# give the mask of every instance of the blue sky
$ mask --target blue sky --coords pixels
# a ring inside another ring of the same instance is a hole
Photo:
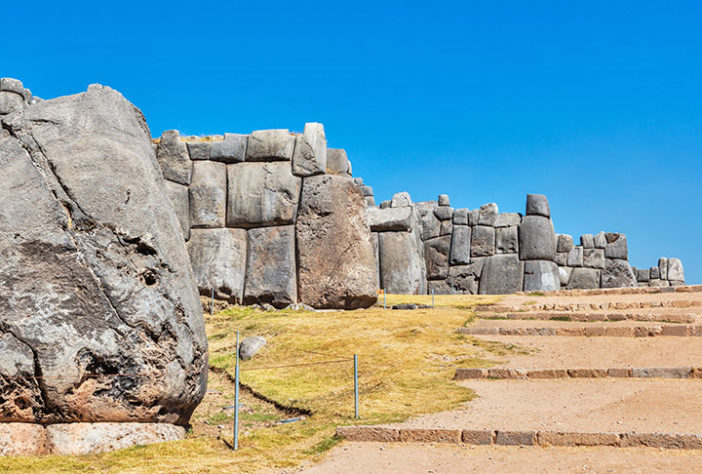
[[[690,283],[702,283],[700,244],[702,197],[702,7],[696,2],[272,2],[50,2],[4,4],[0,76],[18,77],[37,95],[47,98],[78,92],[96,81],[116,88],[142,109],[155,136],[172,127],[188,134],[243,132],[266,128],[288,128],[300,131],[307,121],[324,122],[330,146],[347,148],[356,174],[374,187],[378,202],[404,189],[416,200],[434,199],[438,193],[448,193],[455,207],[475,207],[494,200],[503,211],[523,211],[527,192],[544,193],[549,197],[557,231],[577,235],[603,230],[627,233],[632,264],[641,267],[654,265],[660,255],[681,257]]]

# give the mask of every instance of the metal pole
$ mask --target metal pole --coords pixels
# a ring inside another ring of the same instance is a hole
[[[432,289],[432,307],[435,308],[435,304],[434,289]]]
[[[383,289],[384,301],[384,309],[388,308],[387,307],[386,300],[386,293],[385,289]]]
[[[237,329],[236,340],[236,355],[235,378],[235,405],[234,428],[234,450],[238,450],[239,421],[239,354],[239,332]]]
[[[358,358],[357,354],[354,354],[354,382],[355,404],[355,418],[358,419],[360,418],[359,413],[359,400],[358,377]]]
[[[212,288],[211,291],[211,315],[213,315],[214,311],[214,288]]]

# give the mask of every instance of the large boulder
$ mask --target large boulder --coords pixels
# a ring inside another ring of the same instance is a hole
[[[621,259],[606,259],[605,267],[601,275],[601,288],[608,288],[633,287],[637,286],[637,279],[628,261]]]
[[[263,227],[248,230],[248,257],[246,261],[246,276],[244,290],[244,304],[271,304],[279,309],[297,301],[297,286],[295,256],[295,231],[293,225],[288,226]]]
[[[481,275],[486,258],[473,258],[471,264],[451,266],[449,272],[446,282],[449,287],[454,289],[460,293],[477,294],[478,292]]]
[[[600,270],[592,268],[573,268],[566,286],[569,289],[594,289],[600,287]]]
[[[389,293],[400,294],[425,294],[427,289],[426,284],[426,269],[423,251],[423,245],[414,231],[412,232],[378,232],[379,244],[380,287]]]
[[[234,303],[241,303],[243,299],[244,281],[247,256],[247,235],[246,230],[242,229],[216,228],[218,229],[192,229],[191,238],[187,245],[194,274],[201,294],[209,296],[214,289],[216,298],[229,300]]]
[[[682,263],[678,258],[669,258],[667,262],[667,280],[672,281],[683,283],[685,279],[684,275],[684,271]]]
[[[495,230],[495,241],[496,253],[500,254],[513,253],[518,253],[518,226],[510,226],[508,227],[497,227]]]
[[[190,211],[189,196],[189,190],[187,186],[168,181],[165,181],[167,194],[173,207],[173,209],[180,224],[183,238],[187,241],[190,237],[190,220],[189,215]]]
[[[231,227],[242,227],[246,228],[279,225],[294,224],[296,216],[300,191],[300,178],[293,176],[289,163],[241,163],[227,166],[228,200],[226,224]]]
[[[186,144],[181,139],[178,130],[170,130],[164,132],[161,136],[157,151],[158,162],[161,167],[164,179],[185,185],[189,185],[191,180],[192,172],[192,163],[190,159]]]
[[[409,231],[414,222],[414,210],[412,207],[386,208],[381,208],[371,207],[366,209],[366,215],[368,219],[371,231],[375,232],[388,231]]]
[[[554,261],[556,252],[556,238],[552,221],[547,217],[536,215],[527,215],[522,220],[522,222],[519,226],[519,258],[522,260],[545,260]]]
[[[508,294],[517,292],[522,290],[524,266],[516,254],[501,254],[485,258],[480,279],[479,294]]]
[[[190,226],[195,227],[225,227],[227,185],[226,164],[210,161],[194,161],[191,184],[189,188],[190,204]]]
[[[532,261],[524,262],[524,291],[555,291],[560,289],[560,276],[557,265],[551,261]]]
[[[307,176],[325,173],[327,168],[327,144],[323,125],[319,123],[306,123],[303,134],[297,137],[292,162],[292,170],[295,175],[300,176]]]
[[[0,139],[0,282],[0,329],[3,361],[16,361],[0,364],[0,375],[17,377],[0,385],[0,421],[21,421],[48,424],[80,421],[151,422],[185,424],[206,391],[207,345],[201,306],[180,227],[170,202],[143,115],[118,93],[104,86],[91,86],[86,93],[39,102],[3,118]]]
[[[604,250],[606,258],[619,259],[628,259],[628,248],[626,235],[621,233],[606,233],[605,238],[607,243]],[[594,238],[593,240],[593,246],[594,244]]]
[[[375,268],[375,260],[370,229],[366,218],[363,196],[351,179],[327,174],[304,178],[296,227],[299,295],[301,302],[316,308],[339,308],[352,309],[370,306],[376,302],[378,283]]]
[[[470,263],[471,235],[471,227],[464,225],[454,225],[452,235],[451,233],[450,256],[450,265],[465,265]]]
[[[476,257],[492,256],[495,252],[495,241],[496,231],[494,227],[482,225],[477,225],[472,228],[471,245],[471,256]]]
[[[546,196],[541,194],[527,194],[526,211],[526,216],[533,216],[533,215],[546,217],[549,218],[551,217],[550,205]]]
[[[425,256],[427,277],[429,280],[444,279],[448,276],[449,262],[449,255],[451,244],[451,235],[444,235],[425,242]]]

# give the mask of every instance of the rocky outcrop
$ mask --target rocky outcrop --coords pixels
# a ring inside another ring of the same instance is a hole
[[[107,87],[91,86],[86,93],[30,104],[3,117],[0,144],[0,279],[0,341],[2,352],[1,376],[13,378],[0,386],[0,421],[50,424],[89,421],[186,423],[205,392],[207,368],[207,346],[199,297],[181,231],[150,141],[151,136],[140,112],[119,94]],[[159,157],[177,180],[189,184],[190,174],[175,141],[169,141]]]

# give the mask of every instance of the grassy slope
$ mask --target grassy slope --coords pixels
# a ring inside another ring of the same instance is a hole
[[[402,421],[413,415],[451,409],[472,398],[473,392],[451,381],[455,367],[486,366],[490,352],[505,351],[502,347],[477,347],[470,338],[456,333],[455,329],[473,318],[473,313],[468,308],[474,304],[493,302],[496,298],[461,296],[436,296],[437,308],[411,311],[384,310],[377,307],[366,310],[343,312],[261,312],[246,308],[230,308],[207,318],[211,366],[234,375],[234,331],[241,330],[241,336],[263,335],[269,343],[253,360],[241,363],[241,382],[282,405],[310,410],[314,415],[296,423],[242,429],[239,452],[234,453],[215,435],[196,432],[187,440],[81,457],[52,456],[0,459],[0,470],[49,471],[153,472],[157,470],[174,472],[243,471],[295,466],[306,460],[314,461],[337,442],[333,435],[336,426],[354,423],[352,354],[359,354],[359,371],[361,423],[372,424]],[[388,305],[403,302],[431,304],[431,296],[388,295]],[[223,439],[231,442],[230,428],[222,431]],[[226,424],[228,417],[216,417]]]

